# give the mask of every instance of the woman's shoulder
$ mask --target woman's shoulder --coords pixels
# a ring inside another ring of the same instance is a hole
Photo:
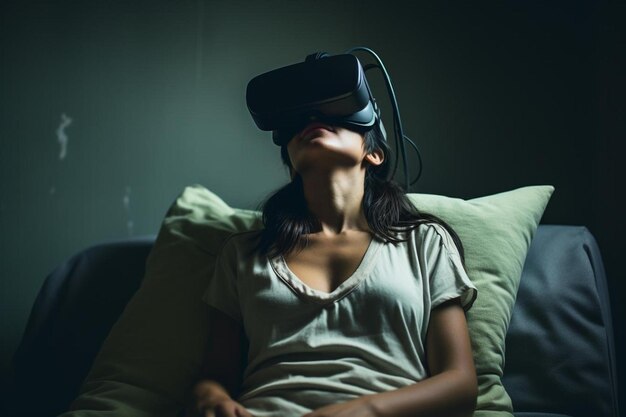
[[[444,237],[449,236],[449,233],[443,225],[437,222],[430,220],[426,220],[417,224],[405,226],[405,225],[394,228],[394,232],[399,236],[405,238],[431,239],[437,235]]]
[[[418,224],[407,226],[403,226],[396,229],[396,237],[406,242],[412,246],[421,247],[438,246],[442,244],[448,248],[454,246],[454,241],[448,230],[441,224],[434,221],[428,220]]]

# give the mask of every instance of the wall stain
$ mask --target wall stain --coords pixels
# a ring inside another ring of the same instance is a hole
[[[59,126],[56,131],[57,139],[60,145],[60,150],[59,157],[60,161],[66,159],[68,142],[69,138],[65,132],[65,130],[73,121],[73,119],[69,117],[63,112],[61,115],[61,121]]]
[[[132,219],[130,202],[131,188],[130,186],[126,186],[125,193],[123,199],[123,205],[125,210],[126,216],[126,226],[129,237],[134,235],[134,223]]]

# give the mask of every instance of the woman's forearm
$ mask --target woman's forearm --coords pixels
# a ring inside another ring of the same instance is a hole
[[[419,417],[423,416],[434,417],[442,416],[449,417],[471,417],[476,406],[477,390],[476,376],[458,371],[445,371],[412,385],[395,390],[366,396],[372,407],[380,417]]]

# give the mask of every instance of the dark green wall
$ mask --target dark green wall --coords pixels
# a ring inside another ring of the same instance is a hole
[[[265,195],[288,180],[269,133],[257,130],[244,104],[247,81],[261,72],[303,60],[307,54],[320,50],[335,54],[357,45],[370,47],[380,56],[391,76],[400,108],[404,132],[420,146],[425,170],[416,191],[471,198],[533,184],[552,184],[557,188],[542,223],[586,225],[597,238],[607,266],[615,318],[624,316],[621,256],[626,248],[619,236],[624,234],[624,218],[618,211],[618,193],[623,191],[625,172],[617,142],[624,138],[624,49],[623,8],[588,1],[588,6],[520,1],[479,2],[460,7],[447,2],[432,6],[384,1],[198,1],[81,2],[65,1],[8,1],[0,5],[0,335],[0,367],[3,385],[11,357],[21,337],[32,303],[47,273],[75,251],[100,241],[156,233],[165,211],[186,184],[201,183],[235,207],[253,208]],[[367,73],[384,113],[387,132],[392,133],[391,111],[380,73],[373,70]],[[61,158],[60,133],[67,135],[67,153]],[[626,344],[623,332],[618,325],[618,350]],[[374,62],[366,53],[358,52],[361,62]],[[72,122],[59,131],[65,117]],[[416,157],[409,155],[415,173]]]

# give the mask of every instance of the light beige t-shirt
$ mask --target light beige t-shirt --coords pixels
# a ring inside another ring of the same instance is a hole
[[[241,396],[237,400],[256,417],[298,417],[322,406],[350,400],[363,395],[397,389],[417,382],[427,377],[425,357],[425,341],[431,310],[442,302],[459,297],[465,311],[469,310],[477,296],[477,290],[463,269],[458,251],[449,233],[441,225],[429,223],[404,233],[410,240],[397,244],[386,242],[375,236],[355,272],[330,294],[308,287],[288,267],[283,257],[263,258],[254,249],[262,231],[239,232],[229,237],[225,242],[217,259],[215,271],[203,298],[206,303],[222,311],[243,325],[249,341],[248,365],[245,370]]]

